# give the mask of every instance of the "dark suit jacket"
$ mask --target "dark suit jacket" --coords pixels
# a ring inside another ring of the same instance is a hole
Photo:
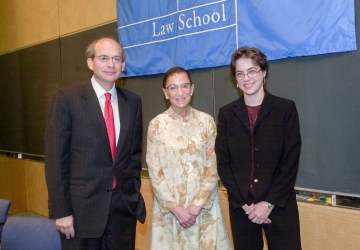
[[[121,126],[115,159],[113,163],[104,118],[95,92],[90,80],[83,84],[78,84],[57,92],[54,96],[48,117],[45,141],[45,163],[46,177],[49,195],[49,217],[55,219],[73,215],[76,235],[81,238],[97,238],[101,236],[106,226],[112,193],[111,189],[114,176],[117,180],[123,201],[129,210],[140,222],[144,223],[146,212],[143,198],[140,192],[141,181],[140,177],[141,167],[140,158],[142,151],[141,147],[142,141],[142,106],[140,97],[129,91],[116,87],[118,100]]]
[[[255,178],[259,181],[254,183],[254,189],[255,203],[262,201],[266,201],[279,207],[285,207],[286,203],[290,196],[295,200],[295,194],[294,187],[298,168],[301,143],[298,114],[294,102],[286,99],[274,96],[266,92],[255,126],[253,134],[254,144]],[[252,160],[251,155],[251,134],[248,116],[243,95],[237,100],[223,107],[219,110],[218,121],[218,129],[215,147],[218,164],[218,171],[220,178],[227,189],[229,201],[233,208],[238,208],[246,204],[251,203],[248,199]]]

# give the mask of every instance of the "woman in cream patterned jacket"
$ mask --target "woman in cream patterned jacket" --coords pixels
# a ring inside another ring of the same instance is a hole
[[[189,73],[180,67],[175,67],[166,72],[163,79],[163,91],[166,98],[170,100],[171,105],[169,109],[156,117],[150,122],[148,130],[146,159],[153,188],[155,195],[153,211],[151,241],[150,249],[163,250],[205,250],[212,249],[227,250],[231,248],[222,215],[217,192],[218,175],[214,147],[216,132],[216,126],[212,116],[194,109],[189,105],[194,88]]]

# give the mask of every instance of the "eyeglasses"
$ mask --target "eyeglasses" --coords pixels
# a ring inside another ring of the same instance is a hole
[[[238,80],[243,80],[245,77],[246,74],[248,77],[253,77],[257,76],[257,75],[261,70],[261,68],[257,70],[255,69],[251,69],[246,72],[248,73],[240,72],[236,72],[235,74],[235,78]]]
[[[173,93],[178,92],[179,86],[174,84],[172,84],[168,86],[164,89],[166,89],[171,92]],[[184,83],[180,84],[180,87],[183,92],[189,92],[191,87],[191,84],[189,83]]]
[[[121,56],[117,56],[111,57],[105,55],[102,55],[98,56],[94,56],[92,57],[99,58],[100,61],[104,63],[108,62],[111,58],[112,62],[116,63],[120,63],[123,62],[123,61]]]

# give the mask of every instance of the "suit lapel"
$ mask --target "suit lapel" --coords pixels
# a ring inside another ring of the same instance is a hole
[[[245,103],[244,98],[242,95],[234,104],[233,111],[235,115],[250,132],[250,127],[249,120]]]
[[[120,121],[120,133],[119,138],[117,144],[117,149],[115,158],[115,162],[116,160],[120,154],[122,148],[123,149],[124,147],[125,139],[129,129],[131,114],[132,116],[131,108],[128,103],[128,99],[126,95],[124,94],[120,88],[116,86],[118,102],[118,106]]]
[[[94,126],[99,134],[101,139],[104,144],[105,148],[109,151],[109,155],[111,158],[111,153],[109,141],[105,122],[102,111],[101,110],[98,99],[94,90],[91,84],[91,81],[87,81],[83,86],[84,86],[82,96],[83,99],[82,106],[84,110],[92,122],[93,122]]]
[[[259,125],[258,124],[262,123],[261,122],[268,114],[275,105],[273,101],[273,97],[270,93],[266,92],[265,91],[265,95],[259,112],[256,122],[255,127]]]

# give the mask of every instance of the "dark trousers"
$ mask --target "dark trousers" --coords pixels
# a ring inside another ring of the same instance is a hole
[[[251,222],[243,209],[239,208],[234,210],[230,204],[229,209],[231,226],[235,250],[262,250],[264,244],[262,231],[264,229],[269,249],[270,250],[285,250],[289,249],[294,250],[300,250],[301,248],[299,218],[297,204],[295,199],[290,199],[285,208],[274,207],[269,217],[272,223],[259,225]]]
[[[103,235],[99,238],[80,238],[76,237],[76,230],[75,233],[75,237],[69,240],[66,239],[65,235],[61,234],[61,240],[62,250],[135,250],[135,243],[136,225],[137,221],[133,214],[129,212],[121,197],[118,186],[113,190],[111,204],[107,224]]]

